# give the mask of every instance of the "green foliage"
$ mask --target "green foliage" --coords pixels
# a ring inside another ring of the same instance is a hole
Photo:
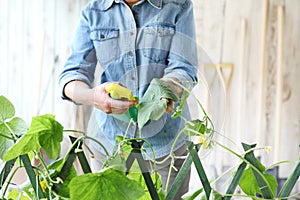
[[[138,106],[137,104],[138,112],[138,123],[139,129],[142,129],[146,123],[150,120],[158,120],[164,114],[167,107],[167,105],[166,101],[162,100],[162,98],[170,99],[174,101],[174,102],[178,101],[178,97],[175,93],[166,82],[160,79],[153,79],[144,95],[140,100]]]
[[[23,200],[30,200],[30,198],[25,195],[27,194],[23,191],[20,192],[16,189],[13,190],[9,193],[8,198],[9,199],[16,200],[14,199]]]
[[[208,200],[208,199],[204,192],[203,188],[201,188],[190,195],[183,197],[182,200],[192,200],[197,199],[204,200]],[[222,200],[224,199],[223,195],[217,192],[216,190],[212,190],[209,197],[209,200]]]
[[[149,192],[145,181],[141,172],[134,172],[136,173],[131,173],[128,175],[131,179],[132,178],[141,184],[142,187],[144,188],[145,194],[137,200],[152,200],[151,196]],[[151,173],[151,178],[155,186],[156,190],[158,193],[160,199],[163,200],[165,197],[165,193],[162,187],[162,183],[161,176],[157,173],[153,173],[152,175]]]
[[[148,189],[141,173],[130,173],[127,177],[125,174],[125,163],[128,156],[132,149],[131,144],[131,139],[129,139],[117,136],[117,145],[113,154],[104,163],[104,169],[97,173],[89,173],[78,177],[75,169],[72,165],[64,181],[60,183],[58,176],[64,169],[68,155],[48,166],[43,165],[44,169],[36,168],[37,178],[47,183],[48,188],[44,191],[46,196],[51,196],[51,186],[62,183],[59,187],[58,195],[65,198],[85,200],[94,199],[135,200],[146,200],[151,199]],[[53,159],[57,158],[60,152],[60,144],[62,140],[63,127],[56,121],[53,115],[44,115],[33,118],[29,130],[23,120],[15,116],[15,111],[14,106],[4,97],[0,95],[0,158],[6,160],[10,160],[24,154],[28,154],[34,151],[39,152],[42,147],[49,157]],[[250,151],[244,157],[226,147],[219,144],[241,159],[245,165],[240,174],[240,179],[236,181],[245,194],[254,199],[257,194],[264,195],[264,189],[275,198],[276,190],[278,185],[276,179],[271,175],[265,173],[266,168],[257,160],[252,152],[252,157],[247,155]],[[167,105],[161,98],[167,98],[177,102],[178,98],[170,88],[167,83],[159,79],[154,79],[138,105],[139,112],[138,117],[138,122],[140,130],[149,120],[158,120],[165,112]],[[203,119],[197,119],[190,122],[186,122],[183,132],[190,136],[199,136],[205,139],[212,139],[212,135],[214,131],[213,125],[205,111]],[[202,199],[211,199],[216,200],[227,199],[234,195],[233,192],[224,196],[213,189],[205,194],[204,189],[202,188],[188,196],[184,197],[183,200]],[[298,163],[296,168],[286,182],[280,193],[281,197],[287,198],[300,175],[300,164]],[[19,199],[24,200],[31,199],[35,199],[36,195],[31,185],[22,189],[22,191],[12,190],[7,199]],[[158,174],[152,174],[152,180],[161,200],[165,199],[167,196],[162,187],[161,179]],[[172,117],[181,117],[188,95],[188,91],[183,95]],[[134,172],[138,171],[138,165],[133,165]],[[198,156],[196,152],[188,156]],[[200,174],[205,174],[204,169]],[[244,170],[247,164],[248,168]],[[84,138],[80,142],[84,141]]]
[[[5,155],[4,160],[10,160],[20,155],[28,153],[34,150],[39,151],[41,147],[44,149],[48,156],[52,159],[56,159],[60,152],[60,143],[62,140],[63,127],[56,121],[53,115],[46,114],[41,116],[33,117],[31,125],[29,129],[16,143]]]
[[[184,91],[179,102],[172,115],[172,118],[176,118],[181,116],[186,104],[186,101],[189,95],[189,93],[188,92]]]
[[[253,169],[252,167],[248,167],[244,172],[239,183],[240,188],[242,189],[244,193],[251,196],[255,196],[257,194],[262,194],[261,190],[258,184],[258,182],[254,174]],[[262,172],[265,179],[268,183],[268,185],[272,188],[270,188],[273,194],[273,196],[275,196],[277,187],[278,185],[275,177],[269,174],[264,173],[265,167],[259,162],[261,172]]]
[[[58,194],[63,197],[68,198],[70,198],[70,190],[69,185],[73,178],[77,177],[77,174],[74,166],[72,166],[68,174],[68,175],[65,180],[64,180],[62,185],[60,189]]]
[[[3,159],[5,154],[9,148],[13,146],[14,143],[13,140],[8,138],[9,137],[11,137],[10,131],[9,130],[5,125],[3,122],[1,125],[0,123],[0,134],[1,132],[0,139],[0,158]],[[8,137],[3,137],[6,136]]]
[[[15,109],[13,105],[6,97],[2,96],[0,96],[0,123],[4,123],[5,121],[6,120],[12,118],[15,114]]]
[[[187,122],[185,125],[186,127],[184,132],[186,132],[184,133],[190,136],[199,136],[199,134],[205,134],[207,128],[206,127],[205,121],[204,121],[197,119],[190,122]]]
[[[101,199],[128,200],[138,199],[145,194],[144,189],[139,183],[134,180],[127,177],[124,173],[113,168],[107,168],[97,173],[87,174],[73,178],[69,186],[70,188],[70,198],[73,200],[82,200],[99,199],[101,196]]]
[[[3,96],[0,96],[0,159],[3,159],[5,155],[9,148],[13,147],[15,137],[19,136],[23,134],[27,131],[27,126],[25,122],[21,118],[15,117],[14,118],[15,112],[15,110],[13,105],[8,99]]]

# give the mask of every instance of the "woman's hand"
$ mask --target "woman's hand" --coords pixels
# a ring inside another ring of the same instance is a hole
[[[112,99],[109,95],[109,94],[105,89],[106,84],[108,84],[109,83],[104,83],[94,88],[94,106],[99,109],[108,114],[122,114],[126,112],[130,107],[136,105],[137,103],[136,101],[122,100],[118,100]]]
[[[64,91],[66,96],[74,101],[74,102],[87,105],[93,106],[107,114],[122,114],[126,112],[130,107],[135,105],[138,103],[134,101],[118,100],[112,99],[109,95],[109,94],[105,89],[105,85],[109,83],[106,83],[102,84],[93,88],[89,88],[89,86],[83,82],[75,80],[70,82],[66,84]]]
[[[169,115],[170,114],[173,112],[174,108],[174,101],[170,99],[165,98],[161,98],[161,100],[166,101],[167,105],[166,111]]]

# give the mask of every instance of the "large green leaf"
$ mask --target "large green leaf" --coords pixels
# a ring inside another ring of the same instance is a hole
[[[63,126],[55,120],[53,115],[45,115],[41,118],[37,118],[36,123],[34,124],[36,128],[42,128],[42,129],[39,133],[39,142],[47,154],[51,159],[56,159],[59,155],[61,146],[59,145],[62,141],[63,137]]]
[[[137,182],[127,177],[124,173],[119,171],[112,168],[108,168],[104,170],[97,173],[93,173],[87,174],[73,178],[69,185],[70,189],[70,199],[75,200],[94,200],[98,199],[117,200],[135,200],[144,195],[144,190],[142,186]]]
[[[170,99],[174,101],[178,101],[178,97],[168,84],[168,83],[160,79],[153,79],[150,84],[147,90],[137,106],[138,110],[138,125],[141,130],[145,124],[150,120],[158,120],[164,113],[167,107],[167,104],[162,98]]]
[[[25,135],[18,140],[17,141],[8,151],[5,155],[4,158],[5,162],[6,161],[10,160],[19,156],[30,152],[34,150],[39,151],[40,149],[40,145],[38,141],[38,135],[34,133],[28,132]]]
[[[240,180],[239,185],[244,192],[248,195],[255,196],[258,191],[260,193],[259,187],[253,172],[252,170],[253,169],[249,167],[249,168],[245,170]]]
[[[4,158],[5,160],[9,160],[14,158],[20,155],[28,153],[34,150],[39,151],[42,146],[48,156],[52,159],[56,159],[60,152],[60,142],[62,141],[63,135],[62,137],[63,127],[55,120],[53,115],[46,115],[39,116],[33,118],[30,128],[24,136],[20,138],[17,142],[6,154]]]
[[[245,194],[252,196],[256,196],[256,194],[262,194],[256,179],[252,169],[250,166],[249,168],[245,170],[243,174],[239,183],[239,185]],[[269,174],[263,174],[264,177],[267,181],[271,188],[271,190],[274,196],[276,193],[276,191],[278,184],[275,177]]]
[[[5,97],[1,95],[0,98],[0,123],[2,123],[7,119],[12,118],[15,114],[15,109],[12,103]]]

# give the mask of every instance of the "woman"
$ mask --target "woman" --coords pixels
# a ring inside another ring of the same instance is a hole
[[[179,82],[186,86],[192,86],[197,79],[196,74],[197,61],[196,57],[194,22],[192,5],[191,0],[93,0],[82,11],[80,20],[71,49],[71,54],[67,60],[59,79],[63,98],[81,104],[94,106],[94,123],[88,134],[99,140],[111,152],[114,148],[116,136],[136,137],[140,136],[137,124],[132,124],[128,129],[128,123],[113,117],[127,112],[130,107],[136,105],[136,101],[128,101],[112,99],[104,88],[111,82],[123,85],[131,90],[136,97],[142,98],[154,78],[158,78],[168,83],[179,97],[183,90],[173,82]],[[155,157],[161,160],[170,153],[174,139],[182,128],[184,124],[180,118],[172,119],[169,114],[172,110],[173,100],[162,97],[162,101],[168,101],[167,111],[159,120],[148,122],[142,130],[142,137],[148,141],[154,149]],[[174,150],[176,155],[186,155],[187,151],[184,142],[188,137],[182,134],[176,143]],[[162,177],[163,183],[165,187],[170,161],[158,166],[158,170]],[[102,70],[100,77],[100,84],[92,88],[97,61],[101,64]],[[176,197],[177,200],[188,191],[189,174]],[[96,170],[101,168],[101,159],[92,160],[92,167]],[[95,145],[96,158],[100,158],[104,151]],[[184,160],[176,160],[175,167],[179,170]],[[172,170],[170,185],[178,173]],[[144,146],[148,154],[153,157],[149,148]]]

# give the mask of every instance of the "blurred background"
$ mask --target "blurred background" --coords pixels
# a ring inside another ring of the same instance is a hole
[[[219,132],[223,135],[216,138],[219,142],[229,146],[236,151],[242,153],[241,142],[256,144],[260,147],[271,146],[273,151],[269,152],[263,150],[255,152],[266,166],[285,160],[297,160],[299,156],[300,132],[300,54],[300,0],[193,0],[198,46],[209,56],[210,63],[203,63],[202,68],[209,68],[216,73],[212,76],[205,77],[206,85],[197,91],[203,98],[206,109],[214,115],[213,120],[216,124]],[[0,0],[0,95],[4,95],[15,105],[16,115],[24,119],[30,125],[32,116],[50,113],[56,115],[56,119],[67,129],[85,130],[86,125],[89,118],[89,108],[84,106],[77,106],[61,100],[57,82],[57,77],[70,51],[70,46],[79,17],[81,9],[87,4],[89,0]],[[209,151],[209,156],[203,156],[203,161],[211,179],[215,178],[227,169],[239,164],[239,160],[218,146]],[[278,179],[285,179],[292,171],[295,163],[280,165],[276,174]],[[199,188],[200,180],[191,180],[191,189]],[[215,187],[223,188],[225,180]],[[300,192],[299,183],[295,190]],[[212,88],[215,83],[220,85]]]

